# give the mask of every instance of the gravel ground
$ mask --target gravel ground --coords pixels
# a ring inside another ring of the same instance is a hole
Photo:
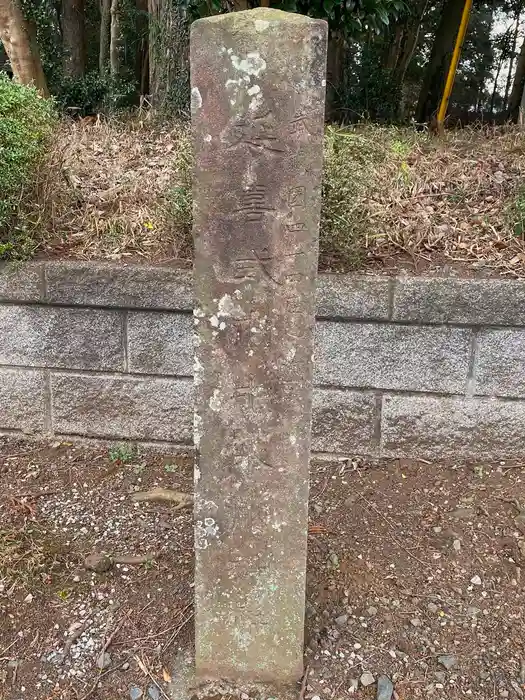
[[[155,486],[190,492],[193,483],[191,459],[186,456],[137,455],[125,449],[99,450],[64,444],[38,445],[5,440],[0,445],[0,700],[102,699],[147,697],[153,700],[162,697],[169,677],[168,667],[178,645],[191,643],[193,553],[190,509],[174,510],[173,504],[158,502],[133,502],[132,495]]]
[[[525,698],[524,594],[520,568],[525,556],[525,488],[522,464],[437,465],[396,461],[373,466],[348,461],[335,470],[333,465],[315,465],[311,499],[312,521],[310,539],[309,585],[307,610],[309,639],[307,661],[311,666],[307,688],[322,699],[351,697],[407,700],[420,697],[453,698]]]
[[[378,463],[350,460],[338,463],[313,462],[311,493],[304,700],[447,698],[525,698],[524,592],[520,566],[525,557],[525,465],[510,463],[451,465],[395,461]],[[192,648],[192,586],[193,564],[191,509],[171,502],[134,500],[144,491],[157,487],[190,494],[192,486],[192,460],[183,455],[136,454],[123,447],[108,449],[59,443],[32,443],[0,437],[0,700],[114,700],[121,698],[156,700],[169,697],[174,658]]]

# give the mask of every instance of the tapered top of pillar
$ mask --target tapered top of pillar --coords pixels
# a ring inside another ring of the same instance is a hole
[[[324,20],[314,19],[301,14],[288,12],[271,8],[260,7],[248,10],[215,15],[197,20],[192,25],[193,28],[203,24],[214,24],[226,28],[263,32],[281,23],[305,25],[324,25],[328,24]]]
[[[192,24],[190,45],[192,89],[192,115],[195,127],[201,125],[207,134],[212,133],[210,124],[223,125],[242,116],[258,121],[271,112],[272,119],[283,122],[294,117],[284,113],[289,109],[307,111],[316,110],[324,100],[326,62],[327,22],[302,15],[269,8],[256,8],[251,10],[228,13],[197,20]]]

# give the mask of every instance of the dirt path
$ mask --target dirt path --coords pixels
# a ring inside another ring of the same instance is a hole
[[[525,698],[524,588],[520,570],[525,557],[525,465],[505,464],[452,466],[393,462],[373,465],[357,461],[335,464],[313,463],[312,476],[307,616],[306,699],[376,698],[379,686],[381,700],[421,698]],[[121,449],[111,451],[61,444],[35,444],[0,438],[0,700],[116,700],[122,698],[157,700],[168,695],[173,657],[192,645],[192,591],[193,559],[190,509],[163,502],[134,502],[134,493],[158,486],[191,493],[192,465],[190,456],[137,455]],[[117,563],[118,557],[142,558],[134,563]],[[103,552],[110,557],[89,557]]]

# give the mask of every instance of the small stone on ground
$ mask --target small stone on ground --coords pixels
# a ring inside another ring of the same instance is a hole
[[[148,686],[148,698],[151,700],[159,700],[160,698],[160,693],[159,689],[154,685],[152,684]]]
[[[97,658],[97,662],[96,663],[97,667],[101,670],[108,669],[111,664],[111,656],[109,653],[105,652],[100,654]]]
[[[447,655],[442,655],[438,657],[438,661],[442,666],[448,670],[454,667],[457,663],[457,659],[454,655],[446,654]]]
[[[348,620],[348,615],[345,614],[338,616],[335,620],[336,625],[339,627],[343,627],[347,624]]]
[[[365,687],[372,685],[375,681],[375,679],[373,675],[369,672],[365,672],[361,675],[360,679],[361,685]]]
[[[384,675],[379,675],[377,683],[377,700],[391,700],[394,690],[393,685],[391,681],[388,677]]]

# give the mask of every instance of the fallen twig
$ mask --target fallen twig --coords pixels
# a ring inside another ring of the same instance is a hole
[[[169,696],[165,692],[159,684],[149,669],[143,661],[136,655],[132,656],[134,657],[139,667],[145,674],[149,676],[150,679],[154,684],[166,700],[170,700]]]
[[[164,653],[171,645],[181,631],[185,626],[194,616],[193,610],[183,621],[177,628],[166,643],[162,649],[160,653]],[[190,602],[183,612],[193,604]]]
[[[121,667],[125,661],[111,668],[104,671],[100,669],[93,684],[85,695],[80,700],[86,700],[94,693],[97,688],[101,678]],[[111,644],[115,636],[124,623],[124,619],[127,615],[126,613],[119,623],[115,627],[113,631],[106,639],[99,654],[104,655]]]
[[[321,534],[326,533],[328,532],[327,528],[323,525],[310,525],[308,528],[308,533],[309,535],[316,534]]]
[[[43,496],[50,495],[57,493],[57,489],[48,489],[38,492],[24,492],[10,495],[15,498],[38,498]]]
[[[391,534],[390,536],[394,543],[404,551],[411,557],[416,561],[426,567],[428,566],[428,563],[420,559],[415,555],[408,549],[395,537]],[[393,528],[388,518],[383,515],[377,507],[362,495],[361,496],[362,500],[385,522],[390,530],[394,529]]]
[[[93,624],[93,619],[88,618],[79,627],[75,629],[67,639],[64,646],[64,650],[62,658],[60,663],[63,664],[70,651],[72,646],[77,639]]]
[[[3,655],[19,641],[18,637],[17,639],[16,637],[11,643],[0,652],[0,656],[3,657]]]
[[[14,687],[16,683],[18,673],[18,669],[20,664],[20,660],[16,660],[14,663],[13,672],[11,683],[12,687]]]
[[[100,654],[104,654],[107,650],[111,644],[114,638],[117,633],[121,628],[124,623],[123,619],[115,628],[112,633],[108,636],[101,650]]]
[[[125,662],[121,662],[123,663],[118,664],[113,667],[102,672],[102,671],[98,674],[96,679],[93,684],[87,692],[80,700],[87,700],[96,690],[101,679],[107,675],[117,670],[123,666]]]
[[[301,687],[299,695],[299,700],[304,700],[307,684],[308,676],[310,671],[310,667],[311,666],[307,665],[302,678]]]
[[[158,557],[158,553],[150,553],[140,556],[130,556],[124,555],[111,557],[113,564],[132,565],[138,565],[143,564],[147,562],[154,561]]]
[[[164,501],[174,503],[176,511],[177,510],[193,505],[193,495],[182,492],[160,487],[156,487],[148,491],[132,493],[131,497],[134,502],[155,501]]]

